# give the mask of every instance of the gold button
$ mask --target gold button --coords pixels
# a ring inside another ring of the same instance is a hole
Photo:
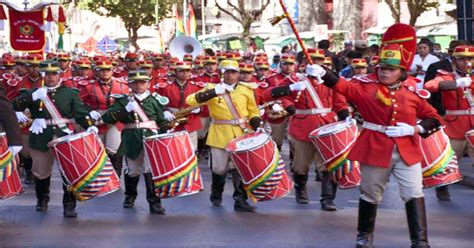
[[[389,94],[394,95],[395,95],[395,91],[394,93],[393,91]]]
[[[392,102],[396,102],[396,99],[391,99]]]
[[[396,108],[399,106],[396,104],[393,106]]]
[[[397,111],[394,111],[393,114],[397,114]]]
[[[392,118],[392,121],[396,121],[396,119],[394,118]]]

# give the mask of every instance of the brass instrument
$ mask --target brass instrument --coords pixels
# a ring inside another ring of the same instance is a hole
[[[196,105],[198,106],[189,106],[185,108],[180,109],[180,110],[173,113],[172,113],[176,118],[168,123],[168,125],[170,128],[174,128],[181,124],[185,124],[187,122],[189,114],[191,114],[192,111],[201,107],[201,105]]]
[[[24,122],[20,122],[18,123],[20,128],[22,129],[25,128],[29,128],[32,124],[33,121],[31,113],[29,109],[25,109],[23,113],[24,113],[24,115],[28,117],[28,121]]]
[[[271,108],[267,115],[271,119],[276,119],[284,117],[288,115],[288,113],[287,111],[283,109],[282,111],[275,111],[272,109]],[[258,106],[259,109],[264,109],[268,107],[272,106],[275,104],[280,104],[282,103],[281,100],[277,100],[275,101],[270,101]]]

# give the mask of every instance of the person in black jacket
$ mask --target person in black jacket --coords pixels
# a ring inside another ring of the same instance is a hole
[[[448,54],[449,56],[445,59],[434,63],[429,66],[426,73],[425,78],[425,83],[435,78],[438,70],[443,70],[449,72],[454,72],[451,63],[451,56],[453,51],[456,46],[463,45],[465,44],[465,41],[454,40],[449,43]],[[440,91],[435,93],[431,93],[431,98],[427,101],[437,110],[439,115],[445,115],[445,110],[442,105],[442,100]],[[442,201],[450,201],[450,196],[448,186],[441,186],[436,188],[436,194],[438,199]]]

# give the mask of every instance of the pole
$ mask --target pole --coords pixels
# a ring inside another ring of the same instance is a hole
[[[202,19],[201,17],[202,23],[202,35],[204,36],[206,33],[205,15],[205,0],[201,0],[201,15]]]
[[[188,29],[187,31],[187,14],[186,16],[187,12],[187,0],[184,0],[183,3],[183,16],[182,18],[183,22],[183,26],[185,33],[185,35],[188,35],[189,31]]]

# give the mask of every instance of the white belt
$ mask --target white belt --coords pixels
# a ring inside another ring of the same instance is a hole
[[[167,110],[173,113],[178,111],[181,109],[172,107],[167,107]]]
[[[54,119],[46,119],[46,121],[45,119],[46,125],[53,125],[68,124],[76,122],[73,120],[75,119],[71,119],[61,118],[56,120]]]
[[[365,121],[364,121],[362,125],[362,128],[383,133],[385,133],[387,126],[380,125]]]
[[[223,125],[239,125],[244,123],[248,120],[245,116],[244,118],[229,120],[217,120],[213,119],[211,120],[212,124]]]
[[[314,108],[310,109],[296,109],[295,114],[311,115],[311,114],[315,115],[316,114],[326,114],[331,112],[331,109],[329,108],[320,108],[322,109],[317,108]]]
[[[128,123],[124,124],[124,129],[156,129],[158,128],[155,121],[144,121],[146,122]]]
[[[465,110],[446,110],[446,115],[474,115],[474,109],[467,109]]]

